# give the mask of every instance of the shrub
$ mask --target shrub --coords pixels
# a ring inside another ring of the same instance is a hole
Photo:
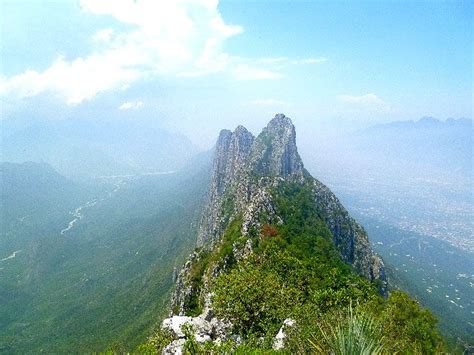
[[[386,306],[381,316],[381,321],[383,325],[383,329],[390,347],[391,352],[402,352],[409,348],[412,353],[417,353],[430,354],[442,351],[444,345],[441,337],[436,327],[437,320],[428,309],[421,308],[419,304],[405,293],[400,291],[395,291],[390,294]]]
[[[318,324],[319,329],[319,333],[314,335],[309,341],[315,351],[323,353],[329,353],[337,355],[354,354],[368,355],[375,354],[380,354],[384,349],[384,339],[382,335],[382,329],[379,323],[372,317],[365,313],[355,313],[351,305],[350,305],[346,316],[341,319],[333,318],[324,321]]]
[[[264,224],[266,225],[263,225],[261,233],[264,238],[274,237],[278,235],[278,231],[275,226],[268,224]]]
[[[264,336],[269,333],[276,332],[293,307],[298,303],[299,295],[295,289],[285,287],[275,273],[263,271],[257,267],[248,264],[240,269],[234,269],[230,272],[220,276],[215,280],[214,289],[213,305],[217,315],[233,323],[236,332],[245,336],[252,334],[258,334]]]

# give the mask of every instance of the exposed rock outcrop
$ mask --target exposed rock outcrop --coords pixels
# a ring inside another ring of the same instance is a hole
[[[212,341],[220,343],[226,341],[231,335],[230,331],[231,327],[231,324],[224,322],[213,316],[212,310],[209,306],[210,302],[209,294],[206,300],[206,305],[202,313],[198,316],[194,317],[179,315],[175,315],[165,319],[162,323],[161,328],[170,332],[175,339],[170,344],[166,346],[163,352],[166,354],[173,354],[177,355],[182,354],[182,352],[187,336],[193,336],[195,341],[199,343],[203,343],[208,341]],[[188,330],[190,334],[186,334],[186,326]]]
[[[353,265],[358,272],[369,279],[385,279],[383,264],[382,260],[373,253],[366,233],[362,226],[357,223],[349,214],[336,197],[326,186],[317,180],[313,178],[313,190],[315,202],[328,227],[332,234],[334,243],[337,247],[343,260]]]
[[[248,157],[254,141],[253,135],[243,126],[238,126],[234,132],[227,130],[222,130],[217,141],[216,146],[210,188],[208,196],[208,203],[204,210],[201,220],[200,228],[197,241],[198,246],[211,245],[217,241],[225,226],[229,220],[231,211],[235,202],[230,199],[229,189],[235,185],[235,182],[245,175]]]
[[[255,141],[252,147],[249,162],[250,171],[259,176],[287,176],[294,175],[303,177],[303,164],[297,150],[295,128],[290,119],[282,114],[277,114],[262,131]]]
[[[287,332],[288,328],[294,327],[295,321],[291,319],[286,319],[283,323],[283,324],[279,330],[279,331],[275,337],[272,347],[275,350],[280,350],[284,348],[285,339],[287,338]]]
[[[295,129],[290,119],[282,114],[277,114],[256,138],[242,126],[238,126],[234,132],[227,130],[222,130],[216,143],[215,156],[207,206],[204,211],[198,236],[198,246],[204,246],[211,247],[219,238],[225,228],[235,215],[244,211],[250,202],[254,202],[257,197],[263,204],[262,195],[266,194],[264,185],[270,185],[274,182],[267,178],[284,177],[296,177],[302,179],[306,173],[297,150]],[[267,179],[257,179],[261,177]]]

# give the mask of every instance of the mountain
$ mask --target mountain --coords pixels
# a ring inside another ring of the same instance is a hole
[[[100,122],[86,119],[76,120],[30,122],[16,127],[3,123],[2,146],[0,161],[9,162],[22,162],[26,161],[47,162],[63,175],[75,178],[160,172],[177,170],[185,166],[187,161],[193,156],[196,149],[186,137],[169,132],[152,123],[147,124],[128,121],[108,121]]]
[[[226,228],[230,220],[234,220],[239,214],[243,214],[242,230],[244,235],[257,234],[262,224],[277,224],[281,222],[281,217],[277,215],[271,195],[271,191],[288,182],[308,187],[317,207],[317,212],[324,220],[343,259],[354,265],[359,272],[369,278],[380,278],[383,268],[382,261],[372,254],[366,233],[349,215],[329,189],[311,176],[304,168],[297,150],[295,129],[288,117],[281,114],[276,116],[256,139],[241,125],[232,133],[226,130],[222,131],[217,142],[209,199],[198,237],[198,246],[208,243],[213,244]]]
[[[2,188],[0,192],[0,197],[3,204],[10,208],[1,210],[9,216],[3,216],[2,220],[8,219],[31,213],[38,209],[45,209],[47,204],[53,205],[60,202],[62,195],[67,194],[72,194],[75,187],[74,184],[56,172],[50,165],[43,163],[26,162],[22,164],[7,163],[0,164],[0,181]],[[35,201],[34,205],[30,204],[31,201]]]
[[[416,350],[423,352],[440,349],[441,340],[435,327],[435,320],[429,311],[422,309],[404,293],[395,291],[387,297],[387,283],[383,261],[372,251],[366,232],[348,213],[333,193],[324,185],[312,177],[304,167],[297,150],[295,128],[289,118],[282,114],[277,114],[256,138],[241,125],[232,132],[224,129],[217,140],[207,204],[203,210],[197,239],[198,247],[191,255],[178,276],[176,288],[172,297],[170,317],[163,321],[162,328],[140,349],[168,353],[179,353],[183,350],[221,352],[238,351],[246,352],[284,348],[290,352],[335,352],[325,331],[334,331],[334,324],[343,329],[352,329],[354,307],[358,316],[370,323],[370,330],[358,332],[358,346],[365,341],[376,342],[369,352],[382,348],[389,352]],[[415,335],[411,330],[416,323],[421,327]]]

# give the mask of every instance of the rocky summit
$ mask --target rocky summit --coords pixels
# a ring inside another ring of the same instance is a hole
[[[207,202],[203,211],[197,241],[198,248],[189,258],[178,276],[169,319],[164,320],[163,327],[172,333],[175,340],[165,348],[165,353],[179,353],[184,343],[185,333],[179,330],[182,324],[190,324],[198,342],[212,341],[223,342],[230,337],[238,341],[241,334],[235,333],[231,319],[219,319],[214,310],[213,299],[213,280],[251,257],[265,235],[276,235],[292,217],[292,213],[279,213],[282,209],[278,205],[284,190],[304,190],[308,210],[314,211],[316,223],[326,230],[341,261],[350,266],[354,272],[371,281],[378,280],[380,284],[386,285],[383,261],[372,251],[366,231],[349,214],[329,188],[311,176],[304,167],[296,146],[296,131],[291,119],[282,114],[277,114],[256,138],[245,127],[239,126],[232,132],[228,130],[221,131],[216,144]],[[226,236],[231,227],[239,238],[229,243]],[[279,330],[278,348],[282,346],[282,329]],[[294,322],[290,319],[286,319],[282,326]],[[385,286],[378,291],[384,292]]]
[[[265,223],[284,223],[274,209],[270,189],[286,181],[302,184],[311,184],[314,202],[333,235],[333,240],[340,252],[341,258],[354,266],[359,273],[370,279],[384,279],[383,261],[372,252],[366,232],[348,213],[330,189],[313,177],[305,170],[297,149],[295,128],[291,120],[283,114],[277,114],[256,138],[245,128],[239,125],[234,132],[227,130],[221,131],[216,146],[208,201],[203,213],[198,238],[198,246],[210,248],[216,243],[228,224],[240,214],[244,216],[242,227],[242,233],[247,236],[251,230],[255,231]]]

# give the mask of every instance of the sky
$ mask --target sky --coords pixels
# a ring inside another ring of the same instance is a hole
[[[211,146],[219,130],[243,124],[256,133],[278,112],[286,113],[305,135],[322,126],[358,128],[381,122],[414,119],[431,116],[443,119],[450,117],[472,117],[473,93],[473,1],[322,1],[152,0],[0,0],[1,39],[0,98],[2,120],[54,120],[75,119],[152,121],[168,129],[186,134],[200,147]]]

